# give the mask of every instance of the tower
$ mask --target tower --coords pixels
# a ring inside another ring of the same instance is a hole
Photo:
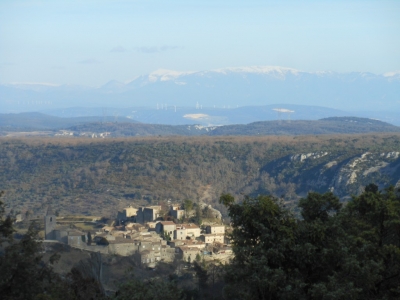
[[[55,235],[54,231],[56,226],[56,217],[52,209],[50,204],[47,209],[47,210],[46,214],[44,218],[45,232],[45,240],[53,240],[55,239]]]

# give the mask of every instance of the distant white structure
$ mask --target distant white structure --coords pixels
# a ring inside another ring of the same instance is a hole
[[[277,112],[278,113],[278,117],[280,121],[281,119],[281,114],[284,113],[284,114],[288,114],[288,120],[290,123],[290,114],[295,112],[295,111],[283,108],[273,108],[275,109],[271,109]]]

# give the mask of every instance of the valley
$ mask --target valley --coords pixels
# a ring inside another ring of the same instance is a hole
[[[153,137],[92,139],[84,138],[46,138],[42,137],[22,138],[0,138],[1,189],[6,192],[3,199],[7,210],[28,212],[32,215],[43,215],[44,208],[49,204],[62,214],[101,215],[114,218],[115,211],[131,204],[140,205],[157,205],[170,199],[178,202],[188,199],[210,203],[226,215],[226,210],[217,202],[222,193],[230,192],[239,199],[246,195],[270,194],[282,198],[290,207],[296,207],[297,200],[311,191],[325,192],[332,191],[344,201],[352,195],[360,193],[367,184],[374,182],[381,188],[391,185],[399,186],[400,174],[400,133],[373,133],[375,134],[239,137]]]

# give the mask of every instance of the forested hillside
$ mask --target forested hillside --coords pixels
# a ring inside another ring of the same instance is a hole
[[[207,117],[202,121],[208,120],[207,126],[196,124],[177,125],[149,124],[139,123],[131,119],[123,118],[118,121],[99,117],[65,118],[59,118],[36,113],[24,114],[0,115],[0,136],[28,136],[32,135],[53,136],[67,135],[78,136],[103,136],[116,138],[120,137],[175,136],[233,136],[294,135],[337,134],[355,134],[381,132],[400,132],[400,127],[384,122],[368,118],[348,117],[334,117],[317,120],[286,120],[264,121],[242,124],[220,126],[210,125],[213,121]],[[201,123],[201,118],[197,120]]]
[[[151,204],[166,200],[179,201],[185,199],[200,200],[218,205],[217,200],[221,194],[228,191],[240,198],[244,194],[271,194],[282,198],[291,205],[310,190],[322,192],[331,190],[344,200],[350,195],[359,193],[367,183],[374,182],[381,188],[390,184],[396,185],[400,178],[400,134],[370,134],[360,135],[279,137],[275,136],[257,137],[196,137],[109,139],[101,140],[70,138],[54,139],[0,139],[0,189],[6,192],[4,199],[8,210],[21,211],[42,216],[44,207],[50,202],[61,214],[74,213],[110,215],[129,204]]]
[[[292,121],[288,120],[256,122],[245,125],[228,125],[219,127],[207,134],[210,135],[245,135],[249,136],[268,135],[297,135],[320,134],[342,134],[378,132],[400,132],[400,127],[395,126],[381,121],[366,118],[346,117],[332,117],[319,120],[296,120]]]

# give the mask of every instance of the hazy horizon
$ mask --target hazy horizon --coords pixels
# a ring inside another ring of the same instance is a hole
[[[195,2],[150,0],[124,1],[99,0],[75,1],[25,0],[3,0],[0,4],[0,84],[23,83],[73,84],[88,86],[100,86],[112,80],[128,82],[138,76],[145,75],[160,69],[179,71],[199,71],[235,67],[264,66],[282,66],[306,72],[329,71],[342,73],[351,72],[366,72],[381,74],[400,70],[400,40],[397,35],[400,30],[400,1],[301,1],[232,1],[228,2],[219,0]]]

